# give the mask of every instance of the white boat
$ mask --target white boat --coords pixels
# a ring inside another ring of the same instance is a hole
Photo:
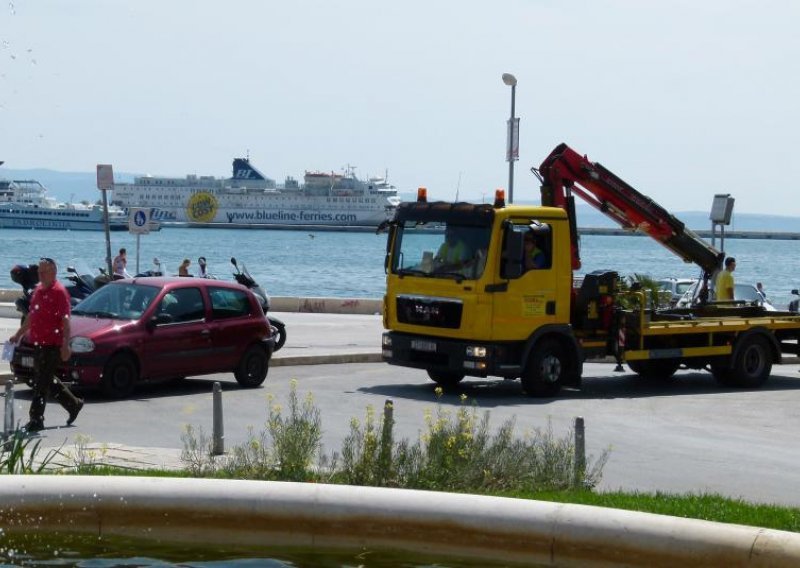
[[[245,157],[233,160],[233,176],[229,178],[189,175],[183,178],[147,176],[136,177],[133,183],[114,183],[112,204],[125,208],[140,207],[151,207],[151,218],[162,223],[185,223],[191,226],[286,226],[375,227],[392,216],[400,200],[397,189],[382,178],[358,179],[349,168],[345,173],[305,172],[303,184],[290,177],[281,185],[263,175]]]
[[[62,203],[46,195],[46,188],[36,180],[0,180],[0,228],[49,229],[84,230],[104,230],[104,219],[103,208],[99,205]],[[128,229],[128,219],[126,213],[119,207],[109,207],[109,229],[115,231]]]

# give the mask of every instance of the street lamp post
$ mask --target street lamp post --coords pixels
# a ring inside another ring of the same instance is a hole
[[[507,156],[506,158],[509,163],[508,202],[509,204],[513,203],[514,162],[519,159],[519,119],[515,118],[515,94],[517,81],[514,75],[508,73],[504,73],[501,78],[505,84],[511,87],[511,111],[508,123],[507,150]]]

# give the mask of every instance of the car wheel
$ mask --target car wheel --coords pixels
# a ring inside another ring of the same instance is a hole
[[[247,388],[253,388],[261,385],[267,377],[269,360],[264,347],[253,345],[247,349],[233,374],[240,385]]]
[[[138,370],[136,362],[132,356],[125,354],[119,354],[112,357],[106,365],[104,369],[101,385],[102,391],[104,395],[110,398],[119,399],[125,398],[132,393],[138,380]]]
[[[543,340],[535,348],[529,359],[521,378],[522,385],[524,392],[530,396],[541,397],[549,397],[554,396],[560,391],[568,366],[561,344],[554,340]]]
[[[428,370],[427,372],[430,379],[445,389],[457,386],[463,379],[465,375],[460,373],[449,371],[442,371]]]

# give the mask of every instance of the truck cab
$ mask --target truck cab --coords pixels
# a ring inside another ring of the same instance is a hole
[[[383,336],[383,356],[388,363],[425,369],[433,380],[444,386],[453,386],[466,376],[516,378],[524,374],[524,367],[537,345],[550,342],[560,352],[557,382],[575,383],[580,375],[582,358],[570,324],[575,312],[570,252],[569,225],[566,212],[558,207],[507,206],[500,195],[493,205],[418,201],[401,204],[390,227],[386,256],[387,292],[384,301],[384,325],[389,330]]]

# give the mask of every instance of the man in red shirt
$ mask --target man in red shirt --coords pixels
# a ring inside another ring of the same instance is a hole
[[[47,398],[51,394],[68,412],[67,425],[71,425],[77,417],[84,404],[83,400],[76,397],[59,379],[56,374],[59,362],[68,360],[71,353],[69,345],[70,335],[70,305],[69,294],[61,283],[56,280],[57,268],[55,262],[49,258],[41,258],[38,269],[40,283],[35,289],[31,298],[29,314],[17,332],[9,340],[15,344],[23,335],[28,334],[28,339],[34,346],[34,373],[33,396],[29,414],[29,421],[25,428],[28,432],[36,432],[44,428],[44,414]]]

